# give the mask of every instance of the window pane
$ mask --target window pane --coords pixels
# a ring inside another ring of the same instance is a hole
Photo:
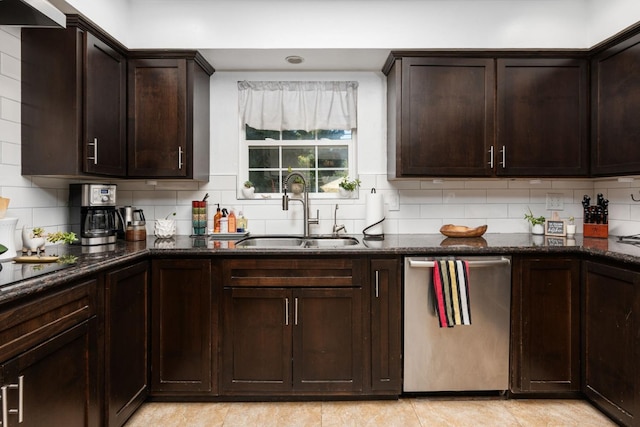
[[[318,130],[318,139],[344,140],[350,140],[352,131],[350,130]]]
[[[282,133],[282,140],[315,140],[315,131],[308,132],[303,130],[284,130]]]
[[[277,193],[281,192],[280,181],[280,173],[277,169],[273,171],[249,171],[249,179],[254,185],[256,193]]]
[[[282,149],[283,165],[282,165],[285,170],[290,167],[294,170],[301,168],[315,168],[315,147],[283,147]]]
[[[264,130],[259,130],[251,127],[245,124],[246,140],[264,140],[268,138],[274,139],[276,140],[280,140],[280,131]]]
[[[348,169],[348,148],[345,146],[329,146],[325,147],[318,147],[318,168],[337,168]]]
[[[279,168],[279,151],[278,147],[271,148],[267,147],[263,147],[249,146],[249,168]]]
[[[344,172],[342,171],[321,170],[318,172],[319,178],[319,192],[338,192],[338,185],[344,176]]]

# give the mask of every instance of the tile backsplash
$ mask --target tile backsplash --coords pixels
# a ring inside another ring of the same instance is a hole
[[[551,216],[546,209],[546,195],[550,193],[561,197],[565,208],[558,212],[563,219],[574,215],[580,231],[582,222],[582,198],[586,193],[594,201],[598,192],[610,200],[610,234],[616,235],[640,233],[640,204],[632,201],[631,194],[640,200],[640,180],[611,178],[598,180],[582,179],[463,179],[388,181],[384,170],[359,174],[362,184],[358,199],[311,199],[311,216],[319,209],[320,225],[311,227],[311,233],[330,233],[336,212],[338,224],[344,224],[349,233],[360,234],[364,226],[366,192],[374,188],[385,198],[385,215],[384,232],[389,233],[436,233],[443,224],[451,223],[470,226],[488,224],[488,233],[528,232],[528,223],[522,218],[529,208],[537,215]],[[42,225],[47,231],[68,230],[68,184],[73,181],[67,179],[20,176],[20,29],[0,27],[0,195],[12,199],[7,216],[19,218],[18,229]],[[302,204],[292,204],[289,211],[282,211],[280,197],[247,200],[237,199],[237,176],[229,174],[213,174],[208,182],[146,181],[111,180],[118,186],[118,205],[135,205],[144,210],[149,234],[153,232],[152,220],[176,213],[179,234],[189,234],[191,230],[190,216],[191,200],[200,200],[209,192],[209,227],[217,204],[243,212],[249,222],[248,227],[253,234],[272,233],[302,233]],[[19,243],[19,230],[15,237]],[[217,144],[213,135],[212,144]],[[335,211],[336,202],[340,207]]]

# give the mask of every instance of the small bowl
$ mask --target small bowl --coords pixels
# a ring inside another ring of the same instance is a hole
[[[475,228],[469,228],[469,227],[450,224],[446,224],[440,228],[440,232],[444,235],[448,237],[480,237],[485,233],[487,229],[487,225],[483,225]]]

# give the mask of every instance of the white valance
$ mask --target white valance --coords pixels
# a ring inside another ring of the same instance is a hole
[[[238,83],[240,110],[240,115],[244,123],[256,129],[269,130],[301,130],[310,131],[320,129],[328,129],[349,130],[357,128],[356,111],[356,103],[358,82],[349,81],[289,81],[285,82],[277,81],[269,81],[253,82],[243,81]]]

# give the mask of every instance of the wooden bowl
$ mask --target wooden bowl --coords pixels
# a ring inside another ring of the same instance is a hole
[[[483,235],[486,231],[488,225],[484,225],[474,228],[469,228],[469,227],[450,224],[446,224],[440,228],[440,232],[444,235],[448,237],[479,237]]]

